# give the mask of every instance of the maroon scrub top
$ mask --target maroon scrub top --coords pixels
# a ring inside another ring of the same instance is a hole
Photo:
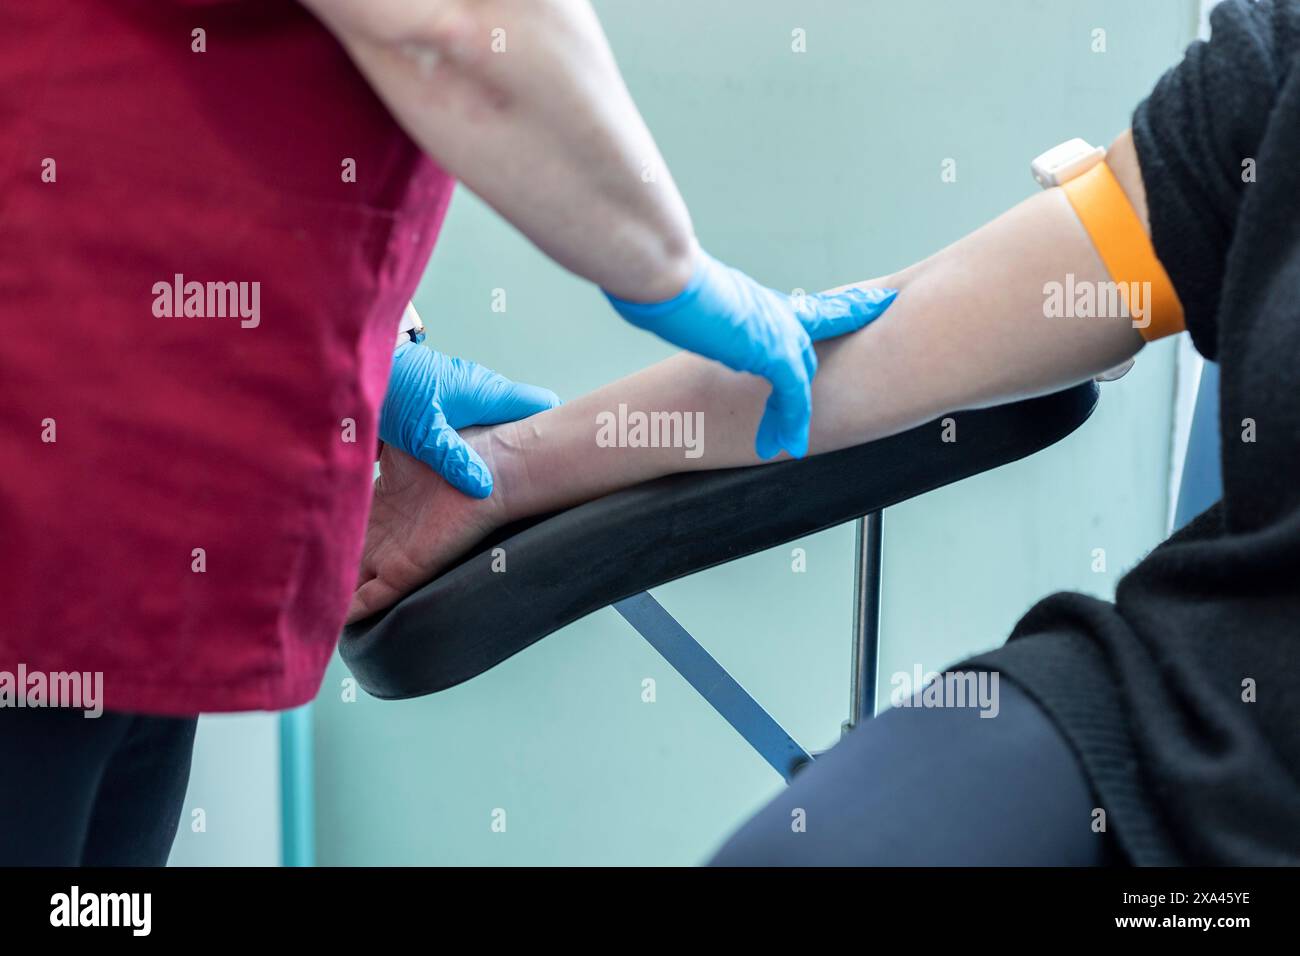
[[[0,671],[103,673],[103,703],[108,709],[165,714],[288,708],[317,694],[355,583],[370,497],[377,426],[400,315],[428,260],[454,185],[404,134],[332,37],[306,10],[286,0],[183,3],[158,0],[25,0],[0,4],[0,607]],[[193,49],[201,28],[207,51]]]

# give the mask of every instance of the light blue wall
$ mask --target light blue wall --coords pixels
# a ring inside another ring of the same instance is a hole
[[[272,713],[203,715],[198,724],[191,773],[177,834],[168,862],[173,866],[278,866],[282,861],[280,716]]]
[[[634,94],[677,177],[705,246],[779,288],[822,288],[898,268],[956,238],[1032,192],[1027,159],[1070,135],[1104,143],[1127,125],[1131,109],[1194,33],[1195,1],[946,0],[804,2],[700,0],[596,4]],[[336,660],[315,711],[318,862],[325,864],[687,864],[697,862],[780,785],[775,776],[613,612],[606,609],[552,637],[478,679],[435,697],[400,703],[342,700],[343,666]],[[1100,411],[1085,429],[1048,453],[891,510],[887,526],[882,686],[893,672],[936,667],[998,642],[1035,598],[1067,586],[1107,594],[1118,574],[1158,541],[1164,529],[1173,348],[1149,348],[1130,377],[1106,388]],[[436,346],[573,396],[665,356],[668,349],[617,321],[594,289],[558,270],[463,190],[416,299]],[[853,533],[848,526],[807,539],[808,573],[791,573],[788,546],[659,589],[656,596],[809,748],[831,744],[846,713]],[[807,54],[790,52],[792,29],[807,30]],[[508,290],[506,314],[489,309],[493,288]],[[657,703],[640,701],[645,676],[658,680]],[[940,182],[940,163],[957,159],[957,183]],[[1107,53],[1091,53],[1092,29],[1106,30]],[[1108,573],[1090,571],[1096,547],[1106,549]],[[496,808],[507,810],[506,833],[491,832]]]

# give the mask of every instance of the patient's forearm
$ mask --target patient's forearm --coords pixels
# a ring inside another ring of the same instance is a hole
[[[1128,318],[1046,318],[1044,285],[1073,275],[1076,284],[1109,281],[1104,267],[1063,193],[1054,190],[1036,195],[928,259],[897,274],[860,284],[898,286],[899,296],[883,317],[858,333],[819,344],[810,452],[819,453],[871,440],[923,423],[948,411],[985,406],[1053,391],[1092,377],[1134,355],[1144,342]],[[527,478],[504,483],[511,518],[560,508],[674,471],[757,464],[752,443],[768,386],[761,379],[731,372],[697,356],[681,354],[541,415],[480,435],[481,447],[493,461],[493,469]],[[630,411],[702,413],[702,455],[689,459],[682,448],[598,447],[598,414],[617,413],[621,404]]]
[[[883,316],[859,332],[817,345],[820,368],[815,378],[810,452],[819,453],[882,437],[957,410],[999,403],[1063,388],[1121,363],[1139,350],[1143,341],[1129,318],[1047,318],[1045,285],[1073,278],[1076,288],[1109,281],[1104,266],[1065,195],[1057,190],[1037,195],[930,258],[895,275],[861,284],[897,287],[900,294]],[[384,450],[350,621],[393,604],[501,525],[519,518],[561,509],[675,471],[758,464],[752,444],[767,392],[766,382],[685,353],[528,420],[463,432],[491,467],[497,484],[489,499],[466,498],[417,461],[389,448]],[[1107,163],[1146,225],[1141,178],[1130,138],[1123,136],[1112,147]],[[636,413],[679,413],[677,447],[647,447],[635,430]],[[686,435],[685,416],[695,425],[697,413],[704,429]],[[601,418],[634,426],[621,434]]]

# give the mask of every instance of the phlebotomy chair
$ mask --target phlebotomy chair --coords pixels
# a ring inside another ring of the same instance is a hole
[[[812,758],[647,591],[667,582],[858,518],[849,727],[874,714],[879,631],[883,509],[942,486],[1025,457],[1063,439],[1088,420],[1098,399],[1098,386],[1091,382],[1051,395],[992,408],[958,413],[885,439],[823,455],[758,467],[671,475],[563,511],[503,528],[480,544],[476,551],[388,610],[347,627],[340,644],[342,658],[365,689],[379,698],[400,699],[435,693],[472,678],[580,618],[611,604],[786,780]],[[961,442],[943,441],[946,419],[954,419]],[[493,571],[494,549],[506,551],[508,572]]]

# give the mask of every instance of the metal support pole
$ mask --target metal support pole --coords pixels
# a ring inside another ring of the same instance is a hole
[[[614,607],[717,712],[788,782],[804,766],[813,759],[684,628],[649,594],[644,592],[616,603]]]
[[[846,732],[861,722],[874,716],[875,710],[879,649],[883,543],[883,512],[875,512],[862,517],[856,524],[854,575],[854,607],[849,719],[843,727]]]

